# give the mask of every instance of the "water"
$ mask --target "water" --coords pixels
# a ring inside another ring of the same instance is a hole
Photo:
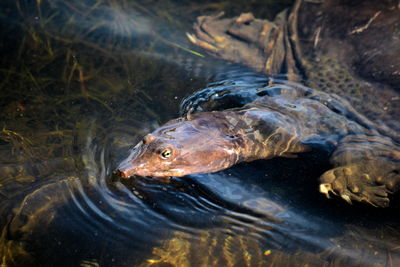
[[[0,193],[1,229],[0,250],[2,266],[292,266],[350,266],[395,266],[399,261],[400,232],[397,207],[381,210],[358,205],[351,206],[336,200],[328,200],[318,192],[318,177],[330,166],[326,155],[306,154],[297,159],[278,159],[242,164],[218,173],[175,178],[168,182],[142,177],[122,181],[112,173],[115,168],[142,136],[166,121],[179,115],[179,105],[183,98],[213,82],[225,79],[248,83],[250,79],[235,75],[239,67],[196,54],[182,48],[196,49],[188,43],[185,36],[197,16],[225,10],[228,16],[252,10],[259,16],[270,18],[289,3],[281,1],[255,2],[250,5],[235,1],[228,2],[118,1],[5,1],[1,3],[1,76]],[[254,82],[263,82],[261,75],[251,74]]]

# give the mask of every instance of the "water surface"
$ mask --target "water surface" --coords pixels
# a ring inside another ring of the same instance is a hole
[[[397,207],[380,210],[361,205],[350,206],[341,201],[328,200],[318,192],[318,177],[330,166],[326,155],[306,154],[297,159],[278,159],[242,164],[218,173],[175,178],[168,183],[145,177],[123,180],[113,175],[115,167],[144,135],[166,121],[179,115],[179,105],[183,98],[215,81],[227,80],[239,84],[243,82],[266,83],[265,78],[246,69],[213,59],[190,45],[185,36],[197,16],[225,11],[228,16],[251,10],[258,16],[272,19],[277,12],[290,5],[290,1],[252,1],[251,5],[236,1],[97,1],[93,0],[77,1],[50,0],[46,1],[6,1],[1,2],[1,66],[0,113],[2,129],[0,135],[0,221],[1,229],[0,250],[2,266],[291,266],[394,266],[399,262],[400,232]]]

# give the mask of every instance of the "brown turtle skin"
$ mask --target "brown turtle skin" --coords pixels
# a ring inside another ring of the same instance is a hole
[[[398,85],[400,53],[393,53],[400,48],[399,6],[392,1],[343,2],[338,0],[329,0],[319,3],[312,1],[297,1],[290,12],[285,11],[278,15],[274,22],[256,19],[248,13],[232,19],[226,19],[221,16],[201,16],[195,26],[195,35],[188,35],[190,40],[218,57],[247,65],[268,75],[283,72],[288,74],[289,80],[298,80],[299,75],[305,76],[307,85],[329,93],[313,90],[289,82],[279,95],[270,94],[237,109],[194,114],[169,122],[146,137],[135,148],[127,160],[120,165],[118,172],[123,178],[134,174],[157,177],[182,176],[193,173],[213,172],[227,168],[239,162],[276,157],[291,157],[296,153],[304,152],[319,146],[333,146],[331,160],[333,167],[321,176],[320,191],[328,196],[332,193],[340,196],[349,203],[354,200],[370,203],[374,206],[385,207],[389,205],[388,194],[398,192],[400,185],[400,162],[399,133],[400,95],[392,88]],[[356,68],[361,63],[366,66]],[[371,66],[367,62],[376,64]]]
[[[294,123],[298,116],[320,116],[327,108],[322,106],[308,107],[306,103],[292,103],[285,100],[285,106],[293,108],[277,111],[273,110],[281,104],[272,101],[278,101],[278,98],[264,97],[240,109],[235,109],[218,112],[207,112],[190,115],[186,118],[181,118],[168,122],[153,132],[145,136],[142,141],[135,147],[133,153],[118,169],[121,177],[128,177],[134,174],[145,176],[159,177],[180,176],[196,173],[205,173],[214,172],[225,169],[239,162],[271,158],[277,156],[289,156],[298,152],[309,151],[309,147],[300,143],[297,135],[301,133],[308,136],[316,129],[321,128],[310,124],[310,130]],[[297,111],[292,116],[290,110],[303,105],[305,112],[301,113]],[[171,155],[167,157],[163,156],[164,151],[170,151]]]
[[[382,135],[378,130],[373,128],[371,122],[353,109],[345,100],[337,96],[309,89],[293,83],[284,86],[270,86],[264,89],[268,94],[241,108],[218,111],[198,113],[170,121],[145,137],[133,150],[128,158],[119,165],[118,172],[122,178],[136,175],[157,177],[184,176],[189,174],[214,172],[225,169],[240,162],[277,157],[292,157],[297,153],[305,152],[317,147],[332,147],[334,151],[332,161],[335,168],[326,172],[321,178],[320,191],[328,196],[331,191],[349,202],[354,200],[367,202],[375,206],[387,206],[389,202],[388,194],[399,191],[400,179],[400,149],[391,138]],[[276,94],[278,88],[280,93]]]

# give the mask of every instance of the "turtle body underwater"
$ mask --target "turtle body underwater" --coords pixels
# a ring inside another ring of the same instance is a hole
[[[128,158],[119,165],[117,171],[122,178],[136,175],[158,177],[183,176],[195,173],[206,173],[220,171],[240,162],[245,162],[276,157],[294,157],[299,153],[322,149],[329,151],[332,169],[326,171],[320,178],[320,192],[328,196],[337,195],[348,202],[360,201],[379,207],[389,207],[389,196],[400,191],[400,91],[400,7],[393,1],[355,1],[345,4],[338,0],[322,1],[296,1],[290,11],[286,10],[279,14],[274,21],[255,19],[250,12],[228,20],[220,15],[199,17],[194,27],[196,33],[187,35],[192,42],[218,57],[248,66],[269,76],[281,73],[287,73],[287,80],[269,78],[266,85],[246,88],[246,94],[230,86],[214,86],[196,93],[184,101],[181,107],[183,117],[170,121],[146,136],[132,150]],[[227,99],[235,101],[227,105]],[[300,76],[303,84],[298,83]]]

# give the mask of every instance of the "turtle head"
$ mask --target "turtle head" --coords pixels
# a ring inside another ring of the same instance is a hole
[[[202,113],[202,116],[198,116],[189,120],[181,119],[173,120],[151,133],[145,136],[132,150],[128,158],[121,163],[117,171],[121,177],[128,177],[134,175],[157,177],[164,177],[175,176],[179,177],[195,173],[204,173],[215,172],[229,167],[236,163],[238,156],[233,144],[228,137],[224,135],[216,118],[210,113]]]

